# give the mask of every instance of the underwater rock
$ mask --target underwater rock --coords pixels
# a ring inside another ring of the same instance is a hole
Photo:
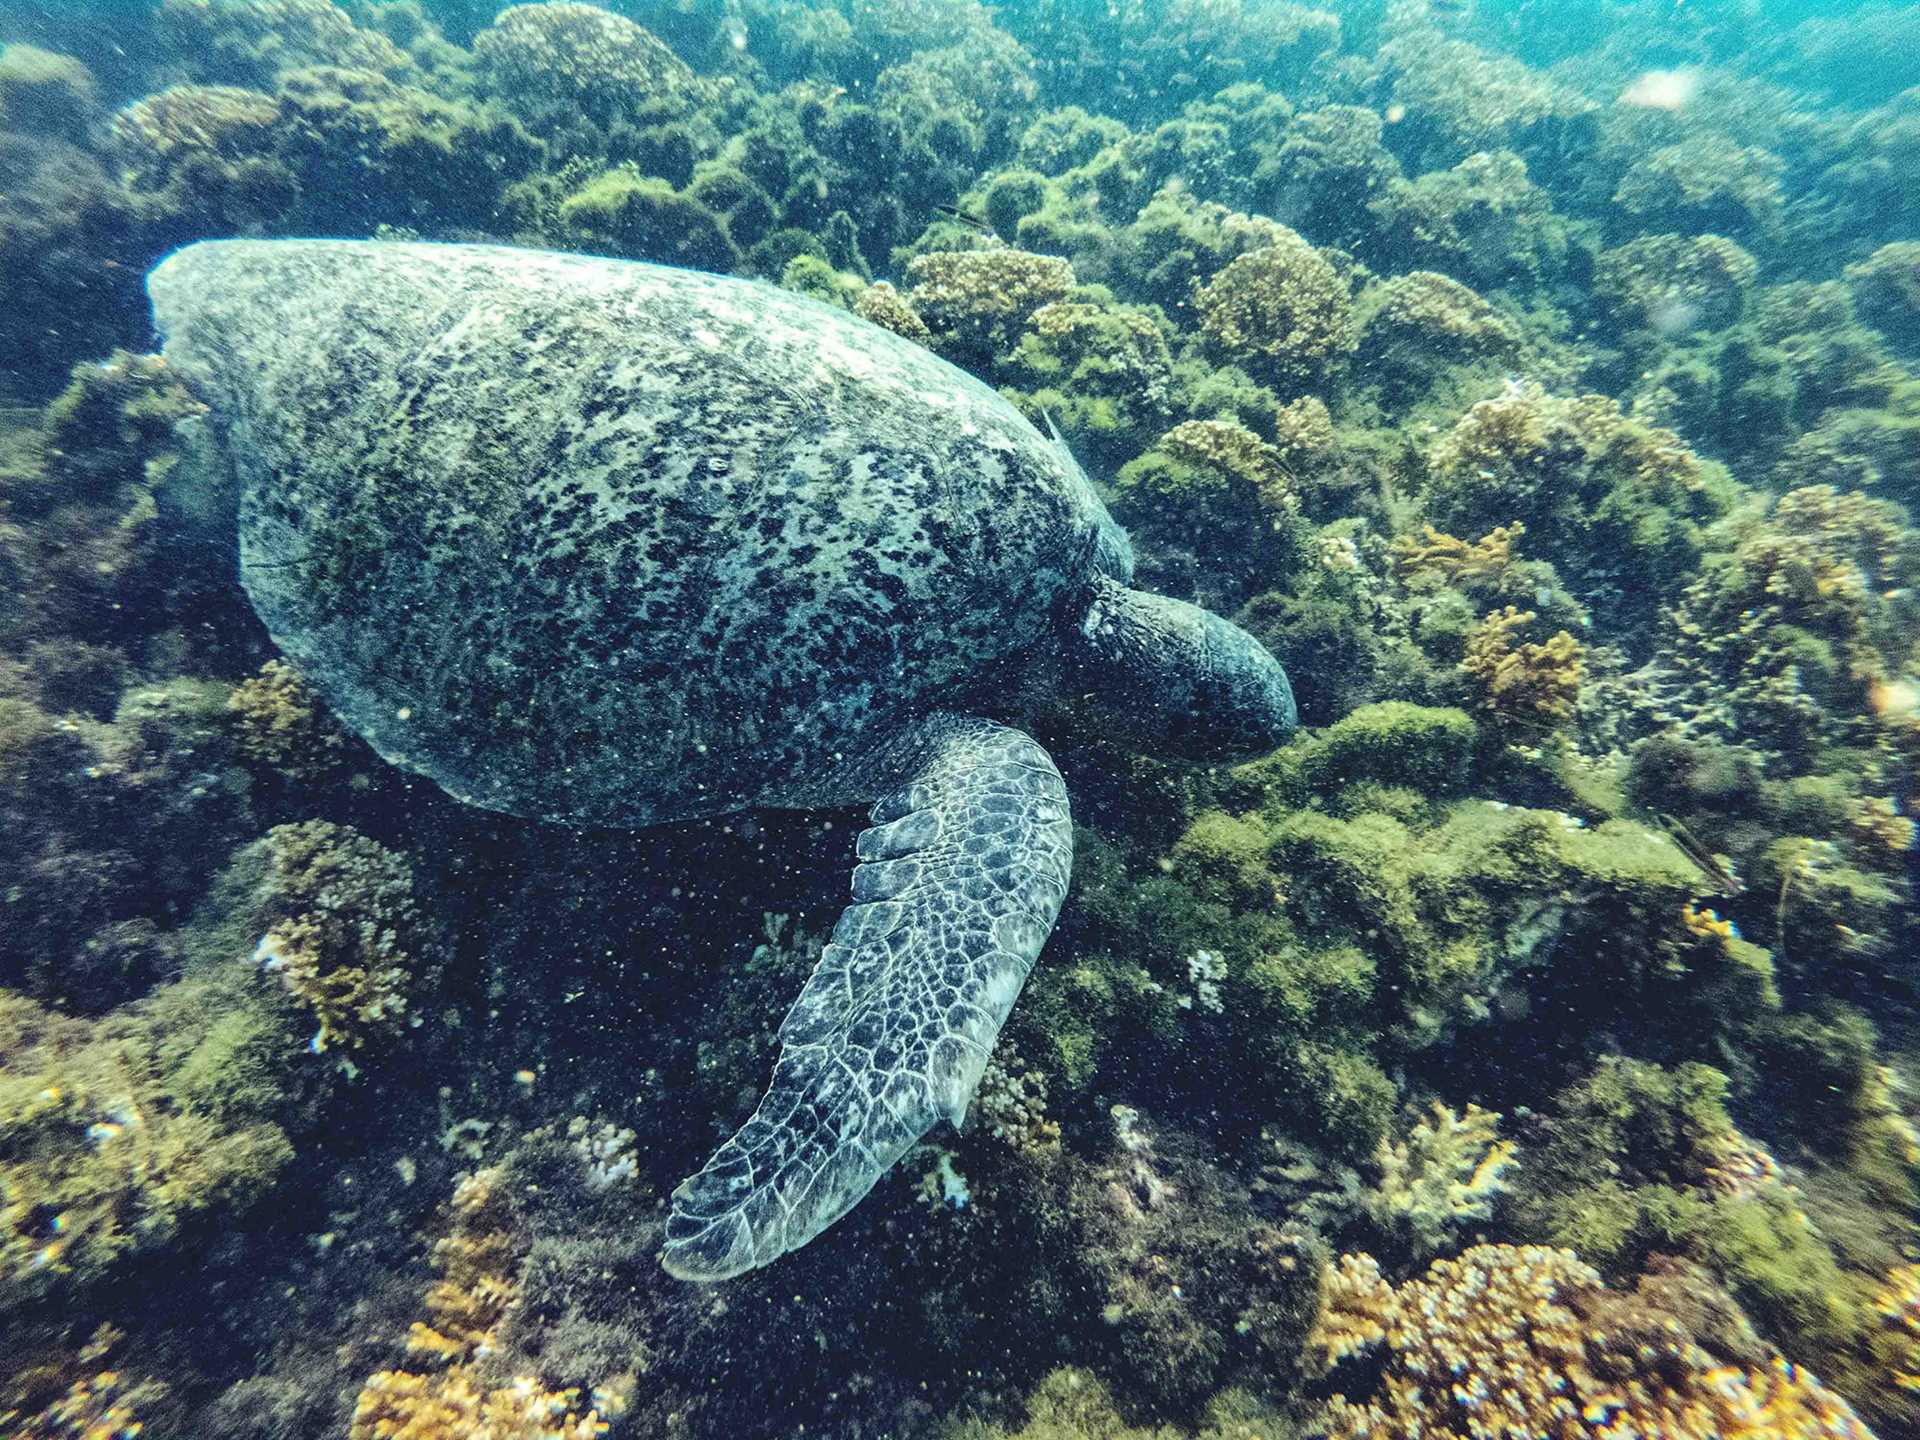
[[[1754,256],[1723,236],[1666,234],[1642,237],[1599,254],[1594,283],[1597,293],[1619,304],[1634,320],[1665,336],[1679,336],[1695,329],[1721,329],[1737,321],[1759,269]]]
[[[16,43],[0,48],[0,131],[36,133],[84,145],[102,114],[98,86],[86,66],[75,58]]]
[[[406,71],[412,63],[384,34],[357,26],[347,12],[330,0],[161,0],[156,24],[162,42],[180,57],[196,81],[217,85],[267,87],[283,71],[313,65],[333,65],[392,74]]]
[[[674,118],[693,108],[704,95],[704,84],[684,62],[647,30],[625,17],[590,4],[555,2],[508,6],[474,40],[473,53],[492,94],[538,122],[574,110],[603,121],[640,116]]]

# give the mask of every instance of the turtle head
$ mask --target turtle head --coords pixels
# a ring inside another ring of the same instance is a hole
[[[1290,684],[1281,665],[1250,633],[1196,605],[1102,580],[1064,638],[1063,691],[1074,712],[1106,733],[1125,738],[1147,752],[1196,761],[1228,761],[1259,756],[1283,744],[1297,727],[1297,712]]]

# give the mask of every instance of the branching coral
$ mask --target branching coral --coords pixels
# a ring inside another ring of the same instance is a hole
[[[1732,556],[1688,585],[1672,613],[1660,662],[1675,679],[1683,719],[1694,731],[1736,738],[1776,755],[1804,756],[1821,743],[1868,739],[1879,723],[1871,698],[1875,687],[1900,679],[1906,662],[1904,637],[1915,622],[1910,589],[1920,576],[1920,540],[1895,504],[1813,485],[1782,495],[1768,518],[1748,525]]]
[[[235,688],[226,705],[237,730],[240,751],[252,762],[295,784],[320,784],[337,776],[350,753],[350,740],[295,668],[280,659],[266,661],[257,674]]]
[[[1173,361],[1162,325],[1147,311],[1104,304],[1057,301],[1032,312],[1026,333],[1005,368],[1025,408],[1045,410],[1070,436],[1077,432],[1130,454],[1170,417],[1174,387]]]
[[[1308,474],[1336,458],[1338,439],[1325,401],[1315,395],[1306,395],[1282,406],[1274,413],[1272,445],[1281,465],[1298,474]]]
[[[1278,451],[1244,427],[1228,420],[1187,421],[1162,435],[1156,446],[1174,458],[1196,465],[1210,466],[1232,475],[1251,487],[1263,508],[1283,512],[1299,504],[1293,478],[1281,460]]]
[[[1622,178],[1613,199],[1620,211],[1666,231],[1678,227],[1697,233],[1770,238],[1778,227],[1782,198],[1780,178],[1784,167],[1779,158],[1766,150],[1741,146],[1719,138],[1711,137],[1662,148],[1635,163]]]
[[[1517,634],[1536,618],[1533,612],[1520,612],[1510,605],[1487,617],[1468,640],[1466,656],[1461,667],[1476,683],[1478,708],[1495,720],[1548,726],[1571,719],[1578,699],[1583,669],[1584,648],[1564,629],[1542,643],[1518,641]]]
[[[1029,321],[1042,307],[1068,301],[1076,281],[1067,260],[1007,249],[936,252],[917,256],[908,264],[906,299],[932,332],[935,346],[954,360],[983,370],[1014,349]]]
[[[1569,137],[1591,127],[1594,103],[1512,57],[1494,54],[1425,26],[1416,26],[1381,45],[1374,62],[1385,101],[1400,108],[1406,119],[1402,144],[1421,158],[1420,171],[1452,163],[1474,152],[1503,148],[1526,154],[1538,148],[1551,156],[1568,143]]]
[[[105,1021],[89,1022],[58,1015],[10,992],[0,992],[0,1311],[101,1278],[116,1260],[129,1253],[158,1250],[174,1240],[196,1215],[241,1208],[262,1195],[293,1156],[291,1143],[251,1091],[235,1083],[257,1067],[249,1053],[271,1043],[271,1024],[243,1008],[217,1014],[232,998],[197,987],[177,986]],[[224,1095],[202,1083],[210,1079],[229,1088]]]
[[[351,1440],[593,1440],[610,1429],[595,1409],[577,1410],[578,1390],[547,1391],[532,1377],[521,1376],[503,1385],[490,1385],[480,1364],[494,1348],[494,1331],[519,1294],[516,1274],[526,1246],[516,1235],[503,1195],[504,1177],[493,1169],[462,1176],[451,1201],[451,1231],[434,1245],[433,1262],[440,1275],[426,1296],[427,1322],[413,1322],[407,1342],[408,1352],[442,1368],[425,1372],[390,1370],[371,1375],[357,1397],[350,1429]]]
[[[1402,391],[1429,386],[1447,366],[1480,361],[1507,361],[1519,355],[1524,343],[1518,326],[1470,288],[1444,275],[1428,271],[1417,271],[1387,280],[1363,292],[1353,311],[1359,372],[1369,380],[1376,378]]]
[[[1512,546],[1525,532],[1525,527],[1517,522],[1494,529],[1472,543],[1438,532],[1431,524],[1423,526],[1421,536],[1397,536],[1392,545],[1394,573],[1404,581],[1431,575],[1449,583],[1464,579],[1495,578],[1505,573],[1516,561]]]
[[[882,281],[866,287],[855,302],[855,312],[865,319],[919,344],[930,344],[931,331],[915,309],[892,284]]]
[[[1047,1115],[1048,1089],[1044,1075],[1026,1066],[1012,1042],[1003,1038],[989,1059],[974,1099],[971,1119],[994,1138],[1025,1152],[1047,1152],[1060,1146],[1060,1126]]]
[[[1161,304],[1170,311],[1184,313],[1191,307],[1194,288],[1236,258],[1298,237],[1293,231],[1264,216],[1243,214],[1217,202],[1202,202],[1183,187],[1169,185],[1151,198],[1122,233],[1118,267],[1132,291],[1144,300]]]
[[[1874,1310],[1880,1319],[1885,1337],[1882,1347],[1886,1354],[1887,1377],[1896,1388],[1920,1392],[1920,1264],[1897,1267],[1888,1277],[1886,1284],[1874,1300]]]
[[[1593,610],[1596,626],[1615,634],[1652,624],[1661,598],[1675,594],[1699,562],[1704,524],[1725,511],[1730,485],[1724,471],[1697,456],[1677,435],[1624,416],[1616,402],[1603,396],[1554,397],[1534,382],[1509,382],[1500,393],[1471,407],[1427,452],[1434,524],[1459,534],[1518,521],[1549,544],[1548,558],[1575,594]]]
[[[1696,1336],[1686,1316],[1666,1309],[1673,1288],[1665,1276],[1646,1277],[1631,1294],[1611,1290],[1570,1250],[1484,1244],[1432,1265],[1423,1277],[1394,1288],[1368,1255],[1346,1255],[1327,1275],[1323,1314],[1311,1341],[1331,1364],[1386,1347],[1380,1392],[1357,1400],[1337,1393],[1328,1410],[1333,1435],[1351,1437],[1530,1435],[1565,1440],[1595,1435],[1659,1437],[1663,1440],[1816,1440],[1871,1440],[1871,1433],[1846,1404],[1805,1371],[1776,1358],[1757,1362],[1749,1334],[1731,1357],[1708,1347],[1722,1336]],[[1684,1303],[1699,1308],[1700,1298],[1682,1294]]]
[[[125,1335],[111,1325],[102,1324],[78,1353],[13,1354],[10,1377],[0,1384],[0,1431],[11,1440],[131,1440],[146,1429],[141,1414],[165,1396],[165,1385],[133,1378],[109,1363]]]
[[[128,164],[127,183],[155,220],[195,217],[195,223],[238,228],[277,221],[292,208],[297,197],[297,180],[278,152],[281,105],[275,97],[233,86],[178,85],[139,100],[115,116],[112,129]]]
[[[1489,1219],[1495,1199],[1509,1188],[1504,1174],[1515,1161],[1515,1144],[1498,1137],[1500,1115],[1471,1104],[1459,1115],[1436,1100],[1429,1115],[1417,1122],[1402,1140],[1383,1140],[1375,1158],[1381,1177],[1366,1201],[1370,1217],[1418,1258],[1426,1258],[1444,1249],[1453,1230],[1469,1222]]]
[[[1289,231],[1269,245],[1234,259],[1195,292],[1194,303],[1206,339],[1228,358],[1248,365],[1284,391],[1297,392],[1321,380],[1350,353],[1348,286],[1331,264],[1298,235]]]
[[[272,872],[263,907],[268,927],[255,953],[263,968],[277,973],[286,990],[319,1021],[310,1049],[359,1050],[389,1039],[405,1025],[421,1023],[414,1003],[435,976],[425,923],[415,904],[411,872],[404,858],[345,827],[316,821],[277,827],[265,840]]]
[[[1148,452],[1121,468],[1117,481],[1119,518],[1151,544],[1162,564],[1175,554],[1194,557],[1198,591],[1230,609],[1299,556],[1309,529],[1300,513],[1297,483],[1276,449],[1233,420],[1186,421],[1167,433]]]

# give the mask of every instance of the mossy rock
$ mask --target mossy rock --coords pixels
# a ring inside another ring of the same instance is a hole
[[[1311,741],[1302,759],[1302,775],[1308,784],[1322,787],[1367,780],[1413,787],[1429,795],[1454,794],[1463,789],[1471,773],[1471,761],[1478,738],[1478,726],[1465,711],[1450,707],[1430,707],[1399,701],[1387,701],[1363,706],[1344,717]]]
[[[575,242],[623,256],[717,272],[731,271],[741,257],[722,220],[699,201],[675,191],[666,181],[629,170],[612,170],[587,183],[560,204],[558,216],[562,228]]]

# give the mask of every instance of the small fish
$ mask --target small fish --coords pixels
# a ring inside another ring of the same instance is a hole
[[[935,204],[933,208],[942,215],[969,226],[980,232],[990,234],[995,233],[991,224],[982,218],[964,211],[956,207],[944,204]]]
[[[1682,853],[1718,886],[1718,893],[1723,897],[1730,898],[1744,893],[1746,886],[1724,863],[1674,817],[1664,812],[1654,812],[1653,819]]]

